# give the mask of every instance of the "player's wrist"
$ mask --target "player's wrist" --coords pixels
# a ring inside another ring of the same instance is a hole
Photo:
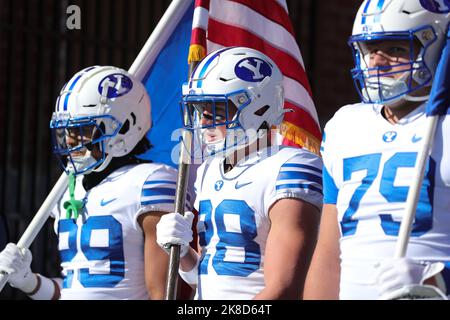
[[[30,298],[34,300],[54,300],[59,299],[60,294],[60,290],[59,285],[55,280],[42,276],[39,274],[35,274],[38,282],[36,288],[32,292],[26,293]]]
[[[28,295],[32,295],[38,291],[41,284],[40,278],[37,274],[30,272],[25,278],[22,285],[20,287],[16,286],[17,289],[19,289]],[[15,285],[11,283],[12,287],[13,286]]]
[[[191,269],[187,271],[183,271],[182,269],[182,265],[180,263],[179,271],[178,271],[181,278],[187,283],[192,286],[196,286],[198,283],[198,275],[199,257],[198,259],[197,257],[196,262],[192,268]]]

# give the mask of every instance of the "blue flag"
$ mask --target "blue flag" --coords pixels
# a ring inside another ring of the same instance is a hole
[[[450,27],[447,32],[447,38],[444,44],[444,47],[442,51],[441,57],[438,64],[433,82],[432,89],[430,95],[430,99],[427,105],[426,110],[427,115],[442,115],[447,114],[450,106]]]
[[[181,99],[182,91],[182,84],[187,81],[188,77],[188,62],[187,62],[192,26],[193,13],[194,7],[192,2],[177,25],[167,39],[165,43],[152,64],[149,68],[142,80],[150,96],[152,113],[152,128],[147,136],[154,147],[141,157],[155,162],[164,163],[176,168],[179,154],[175,152],[181,133],[179,129],[182,125],[181,108],[179,103]]]

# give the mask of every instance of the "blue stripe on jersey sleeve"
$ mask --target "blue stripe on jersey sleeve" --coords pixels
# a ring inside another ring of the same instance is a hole
[[[176,185],[176,182],[175,181],[167,180],[156,180],[154,181],[147,181],[143,184],[145,185],[160,184],[167,184]]]
[[[306,172],[292,171],[282,171],[284,172],[280,172],[277,178],[277,181],[284,180],[305,180],[318,183],[318,184],[322,184],[322,180],[321,176],[320,176]]]
[[[173,188],[151,188],[147,189],[143,189],[141,194],[143,197],[158,196],[175,196],[175,189]]]
[[[303,164],[293,163],[286,163],[282,165],[281,168],[301,168],[306,169],[317,172],[318,173],[322,174],[322,173],[321,169],[317,168],[318,167]]]
[[[141,195],[142,197],[159,196],[175,196],[176,190],[177,189],[171,188],[149,188],[147,189],[143,189]],[[186,198],[189,202],[191,197],[189,193],[186,193]]]
[[[159,200],[142,201],[141,200],[141,205],[143,206],[157,204],[161,204],[165,203],[174,204],[174,200],[172,199],[157,199]]]
[[[336,204],[337,202],[337,198],[339,190],[338,189],[333,179],[324,165],[323,170],[323,179],[324,197],[324,201],[323,199],[324,204]]]

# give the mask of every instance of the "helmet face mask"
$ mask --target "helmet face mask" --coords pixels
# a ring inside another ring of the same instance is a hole
[[[93,171],[101,171],[107,167],[113,157],[120,157],[129,154],[150,128],[150,100],[143,85],[125,70],[113,67],[101,67],[95,66],[83,70],[76,74],[63,88],[57,101],[50,125],[52,135],[53,151],[57,156],[66,173],[87,174]]]
[[[358,92],[363,102],[383,104],[393,106],[398,100],[419,101],[424,101],[428,99],[428,94],[442,47],[449,18],[448,14],[440,14],[429,11],[423,7],[420,0],[406,0],[370,1],[366,0],[362,4],[355,19],[352,35],[348,42],[352,49],[355,62],[355,66],[352,70],[352,75]],[[369,58],[371,54],[368,49],[373,42],[393,45],[402,44],[408,52],[408,57],[400,63],[373,64],[369,66]]]
[[[81,174],[89,172],[99,167],[106,159],[105,144],[110,138],[115,136],[122,125],[112,117],[107,115],[86,117],[72,118],[70,116],[55,112],[51,121],[53,152],[58,155],[58,159],[63,167],[69,172],[73,172],[77,174]],[[105,125],[106,119],[115,123],[116,130],[110,134],[105,134]]]
[[[193,157],[203,157],[203,151],[210,155],[220,153],[227,155],[254,142],[262,135],[264,130],[280,123],[284,114],[283,105],[284,100],[282,82],[282,74],[272,60],[257,50],[241,47],[219,49],[205,57],[193,73],[188,83],[183,86],[182,110],[188,117],[184,117],[184,128],[193,131],[197,143],[202,146],[200,153],[195,152]]]
[[[356,37],[351,37],[351,43],[354,50],[354,56],[357,57],[357,66],[352,71],[352,75],[364,102],[369,103],[386,103],[398,101],[399,99],[424,87],[430,83],[432,79],[432,73],[430,69],[424,62],[421,57],[423,51],[414,36],[394,35],[388,36],[384,34],[379,41],[375,36],[369,40]],[[387,63],[379,64],[371,62],[377,54],[381,55],[381,60],[388,61]]]

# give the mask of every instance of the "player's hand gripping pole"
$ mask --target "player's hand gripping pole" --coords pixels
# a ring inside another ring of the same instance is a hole
[[[423,144],[416,161],[415,172],[413,183],[409,190],[406,203],[405,214],[402,220],[401,224],[394,258],[401,258],[405,256],[415,214],[426,167],[431,152],[437,125],[439,119],[439,115],[446,114],[450,106],[450,27],[447,31],[447,36],[436,71],[433,82],[429,101],[426,109],[427,117],[426,127],[423,139]]]
[[[64,171],[58,180],[28,226],[20,239],[16,245],[20,248],[29,248],[32,243],[43,226],[47,220],[53,207],[58,199],[60,199],[67,188],[68,182],[68,176]],[[8,274],[4,273],[0,273],[0,293],[5,285],[8,279]]]

